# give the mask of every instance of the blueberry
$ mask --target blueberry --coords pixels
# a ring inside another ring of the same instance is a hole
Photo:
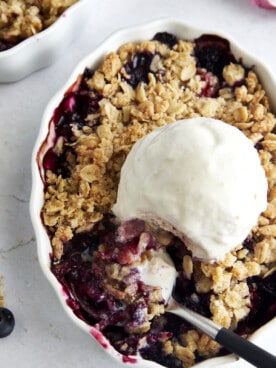
[[[254,147],[259,151],[263,149],[263,147],[262,142],[257,142]]]
[[[203,35],[195,40],[195,45],[194,54],[197,60],[197,65],[199,68],[203,68],[217,76],[221,81],[222,77],[222,73],[224,66],[236,61],[231,51],[229,41],[225,39],[215,35]]]
[[[6,337],[11,334],[14,328],[15,322],[14,317],[11,311],[5,308],[1,307],[0,308],[0,338],[2,338]]]
[[[16,44],[16,42],[13,42],[4,40],[0,40],[0,52],[3,51],[5,51],[15,46]]]
[[[254,249],[255,242],[253,238],[251,237],[247,237],[243,242],[242,244],[244,248],[252,252]]]
[[[127,82],[135,89],[140,82],[148,83],[148,74],[150,71],[150,67],[154,54],[153,54],[149,52],[142,52],[135,54],[132,60],[128,62],[124,65],[126,73],[128,74],[128,78],[122,78]]]
[[[169,48],[173,48],[174,45],[177,44],[178,41],[176,36],[170,33],[166,32],[157,32],[153,38],[153,40],[156,40],[160,42],[161,43],[166,44]]]

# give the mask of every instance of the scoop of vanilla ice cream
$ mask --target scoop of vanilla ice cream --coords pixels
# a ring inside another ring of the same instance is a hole
[[[172,294],[173,289],[177,275],[177,272],[173,263],[169,255],[163,250],[157,250],[159,251],[154,251],[151,258],[146,260],[137,267],[142,281],[147,285],[156,286],[161,287],[163,299],[167,302]]]
[[[179,236],[192,252],[193,256],[205,260],[214,260],[223,258],[225,254],[243,241],[248,235],[257,222],[259,214],[267,208],[267,180],[257,152],[252,143],[240,130],[219,120],[208,118],[199,117],[180,121],[158,128],[136,142],[130,152],[122,168],[116,203],[113,207],[113,213],[123,221],[134,218],[138,218],[155,223]]]

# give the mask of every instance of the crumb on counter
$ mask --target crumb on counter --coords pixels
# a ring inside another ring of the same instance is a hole
[[[0,307],[4,307],[5,302],[4,301],[4,286],[3,281],[4,277],[1,275],[0,276]]]

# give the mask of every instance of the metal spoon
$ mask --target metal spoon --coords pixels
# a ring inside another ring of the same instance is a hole
[[[276,368],[276,357],[249,341],[243,338],[231,331],[218,325],[211,320],[189,309],[178,303],[171,297],[171,298],[166,309],[167,311],[183,318],[218,342],[228,350],[241,357],[255,366],[261,368]]]
[[[177,274],[173,263],[170,257],[166,254],[158,253],[150,263],[149,269],[152,269],[151,273],[148,273],[148,278],[143,277],[145,283],[153,282],[162,288],[162,292],[167,306],[166,311],[179,316],[183,318],[218,342],[228,350],[236,354],[257,367],[264,368],[276,368],[276,357],[249,341],[241,337],[235,333],[223,327],[218,325],[211,320],[193,311],[178,303],[173,297],[173,291],[175,287],[175,283]],[[153,275],[158,276],[153,279]],[[162,254],[162,259],[160,258]]]

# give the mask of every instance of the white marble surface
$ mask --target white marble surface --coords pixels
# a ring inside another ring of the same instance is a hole
[[[0,157],[0,273],[4,278],[6,297],[6,304],[14,313],[16,320],[16,327],[12,335],[5,339],[0,340],[0,367],[42,368],[51,367],[59,368],[110,367],[118,367],[89,336],[77,329],[64,313],[52,289],[41,272],[36,255],[36,246],[30,221],[28,207],[31,184],[30,164],[31,152],[39,127],[41,115],[50,97],[63,85],[75,64],[84,56],[112,32],[120,28],[163,17],[177,17],[190,24],[217,29],[228,33],[240,42],[248,51],[257,54],[276,74],[276,49],[275,45],[276,25],[276,11],[267,11],[251,5],[249,0],[172,0],[168,1],[154,0],[91,0],[92,8],[90,19],[69,49],[54,65],[38,72],[17,83],[0,85],[0,132],[1,136]]]

